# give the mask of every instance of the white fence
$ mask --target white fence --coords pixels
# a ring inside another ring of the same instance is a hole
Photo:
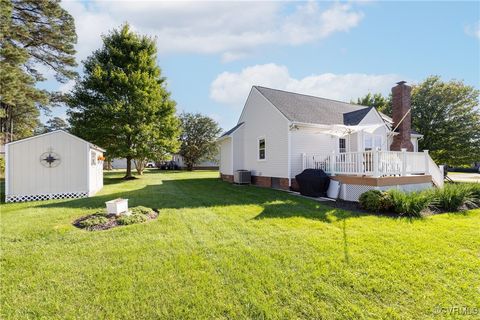
[[[443,174],[442,169],[437,166],[428,154],[428,151],[420,152],[392,151],[366,151],[362,152],[357,152],[312,154],[302,154],[302,170],[310,168],[323,170],[330,175],[341,174],[360,175],[364,175],[376,177],[387,176],[400,176],[424,174],[432,175],[433,182],[439,187],[443,187]]]

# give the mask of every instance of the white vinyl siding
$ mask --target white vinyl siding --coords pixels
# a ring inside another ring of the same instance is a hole
[[[254,88],[252,88],[241,116],[239,122],[244,122],[242,127],[243,131],[244,163],[244,169],[252,171],[252,175],[286,178],[288,177],[288,131],[289,121],[281,114],[279,110]],[[258,162],[258,141],[259,137],[265,138],[266,144],[266,159]]]
[[[221,174],[230,175],[234,174],[233,173],[232,164],[233,159],[232,158],[232,138],[229,137],[221,141],[220,148],[220,167],[219,169]]]
[[[6,182],[8,192],[7,196],[17,196],[84,192],[88,194],[93,194],[103,186],[103,171],[102,162],[98,160],[98,156],[102,156],[102,152],[91,148],[89,143],[62,131],[58,131],[8,144],[8,178]],[[60,163],[54,167],[45,167],[40,161],[40,155],[50,151],[56,153],[60,158]],[[91,166],[94,153],[96,164]]]
[[[302,171],[302,153],[311,154],[329,154],[334,151],[338,152],[338,137],[326,134],[320,133],[316,130],[312,128],[303,128],[301,127],[297,130],[291,131],[291,178],[293,178]]]
[[[244,168],[244,125],[242,125],[236,130],[232,133],[233,149],[233,164],[232,170],[234,171],[239,170],[243,170]]]
[[[372,148],[377,146],[381,148],[381,150],[389,150],[391,142],[389,142],[387,135],[388,131],[386,126],[384,125],[375,130],[372,134],[364,132],[357,133],[358,138],[357,141],[358,145],[357,147],[359,152],[371,147],[365,144],[366,140],[368,141],[368,136],[372,137]],[[358,125],[365,125],[384,124],[384,122],[376,110],[372,108],[370,111]],[[381,140],[381,142],[378,141]]]

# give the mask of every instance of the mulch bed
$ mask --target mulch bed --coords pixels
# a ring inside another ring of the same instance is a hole
[[[114,215],[107,215],[95,213],[89,215],[83,216],[77,219],[72,223],[75,227],[86,230],[91,231],[98,231],[105,230],[120,226],[124,226],[117,222],[118,216]],[[90,218],[94,216],[101,216],[105,217],[109,220],[104,223],[92,226],[87,227],[81,226],[81,222]],[[157,209],[152,209],[151,213],[144,215],[148,218],[146,222],[153,220],[157,218],[159,214]]]

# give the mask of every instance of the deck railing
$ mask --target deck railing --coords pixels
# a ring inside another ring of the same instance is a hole
[[[442,168],[438,167],[431,158],[427,150],[423,152],[389,151],[376,151],[350,152],[340,153],[302,154],[302,170],[310,168],[323,170],[330,175],[342,174],[353,175],[363,175],[375,177],[390,176],[400,176],[424,174],[431,175],[434,183],[439,187],[443,187],[443,175]]]

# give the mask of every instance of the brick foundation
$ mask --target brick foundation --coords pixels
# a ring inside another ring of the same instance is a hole
[[[253,176],[252,174],[251,179],[251,184],[257,186],[261,187],[274,188],[272,187],[277,188],[285,190],[289,190],[290,189],[289,184],[289,179],[287,178],[280,178],[261,176]],[[233,183],[234,179],[233,175],[220,174],[220,179],[227,182]],[[273,180],[275,180],[275,183],[273,183]]]
[[[251,176],[251,178],[252,184],[257,186],[264,187],[271,187],[272,185],[271,177],[257,176]]]
[[[221,180],[228,182],[233,183],[234,179],[233,175],[229,175],[221,174],[220,175]]]
[[[289,179],[287,178],[280,178],[280,188],[284,190],[289,190]]]
[[[299,187],[298,183],[297,183],[295,178],[293,178],[292,180],[291,178],[291,183],[290,190],[295,191],[299,192],[298,191],[300,190]]]

